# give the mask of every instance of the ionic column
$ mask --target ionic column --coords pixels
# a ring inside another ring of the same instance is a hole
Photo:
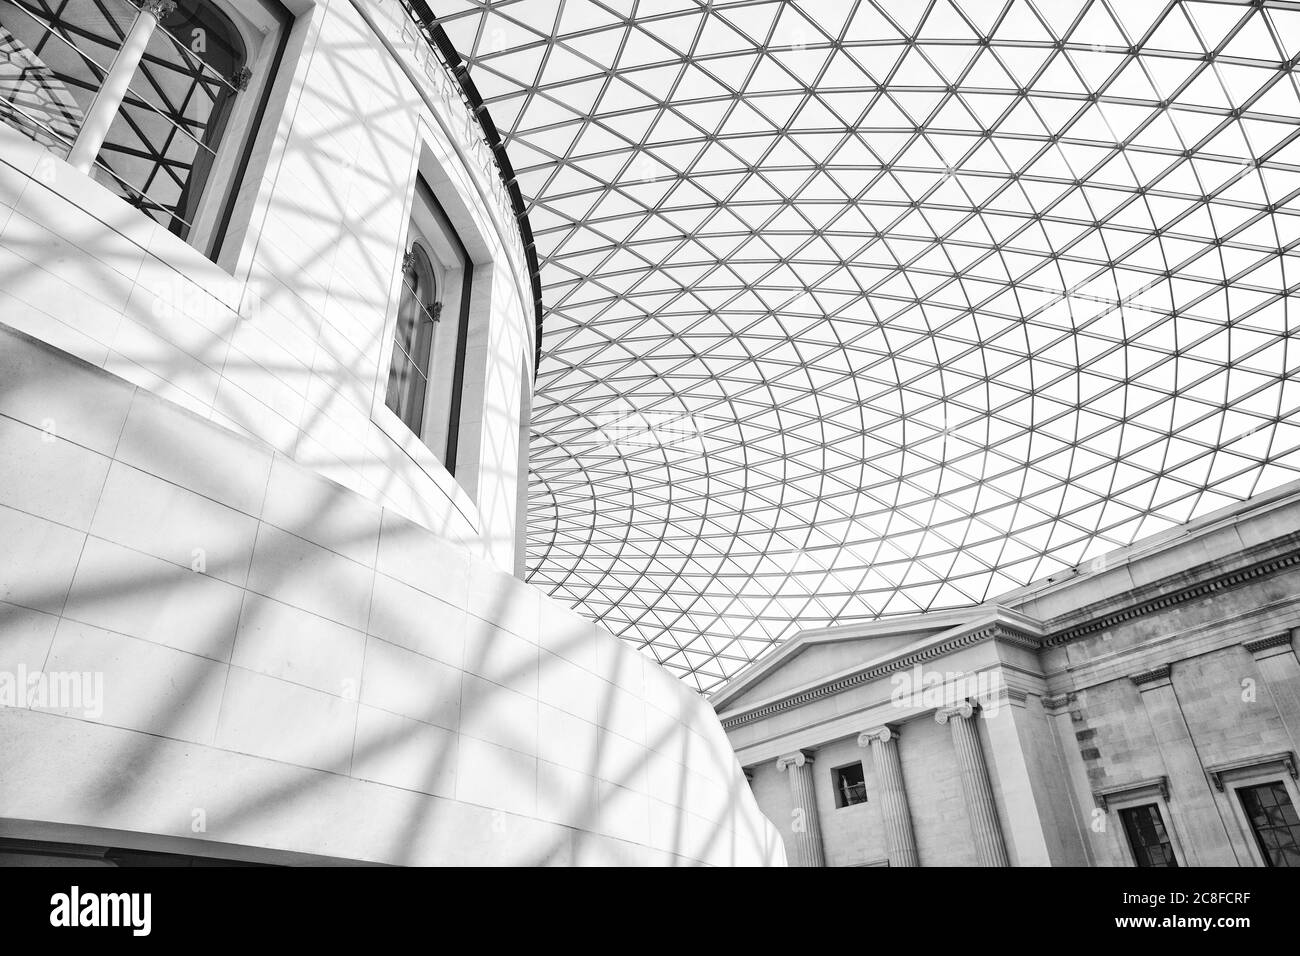
[[[117,115],[150,40],[160,20],[170,15],[175,10],[175,0],[144,0],[139,13],[132,24],[85,116],[67,161],[82,173],[89,173]]]
[[[881,726],[859,734],[858,743],[861,747],[870,746],[879,785],[889,861],[891,867],[917,867],[919,863],[910,814],[910,810],[904,784],[898,747],[899,732],[895,727]]]
[[[997,867],[1009,867],[1009,861],[995,807],[992,787],[979,738],[973,719],[977,709],[968,700],[954,706],[941,709],[936,714],[936,720],[941,724],[949,724],[960,772],[961,784],[969,821],[974,838],[978,863],[982,866]]]
[[[798,815],[792,823],[794,839],[796,865],[806,867],[825,867],[825,861],[820,829],[812,769],[813,758],[811,752],[797,751],[777,758],[777,771],[788,771],[794,808]]]

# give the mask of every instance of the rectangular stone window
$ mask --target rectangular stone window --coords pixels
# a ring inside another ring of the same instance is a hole
[[[1258,785],[1238,788],[1237,793],[1261,852],[1268,865],[1274,867],[1300,867],[1300,818],[1285,786],[1280,780]]]
[[[1118,811],[1136,863],[1140,867],[1177,867],[1178,863],[1168,832],[1165,827],[1158,804],[1149,803],[1124,808]]]
[[[863,766],[859,761],[849,765],[833,769],[832,775],[835,791],[837,809],[867,802],[867,796]]]

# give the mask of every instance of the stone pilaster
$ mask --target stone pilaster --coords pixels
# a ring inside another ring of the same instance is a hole
[[[1083,724],[1083,716],[1076,693],[1068,692],[1059,697],[1042,697],[1043,712],[1052,729],[1058,753],[1070,791],[1070,804],[1074,819],[1075,828],[1084,852],[1086,865],[1099,865],[1094,842],[1097,833],[1091,829],[1091,814],[1094,807],[1091,782],[1079,748],[1076,724]]]
[[[968,818],[975,843],[977,858],[980,865],[1003,867],[1010,865],[1000,825],[997,816],[992,787],[974,719],[978,709],[968,701],[938,711],[935,718],[940,724],[949,724],[960,773],[960,777]]]
[[[1244,643],[1246,650],[1252,654],[1291,740],[1293,750],[1300,751],[1300,661],[1293,646],[1291,631]]]
[[[1244,862],[1238,859],[1224,820],[1205,774],[1194,742],[1185,720],[1171,680],[1171,666],[1166,664],[1129,676],[1139,693],[1163,762],[1168,780],[1170,810],[1179,820],[1183,845],[1193,866],[1240,866]]]
[[[919,864],[908,800],[904,784],[898,747],[899,733],[897,728],[886,725],[869,730],[858,736],[859,746],[870,747],[879,784],[881,805],[890,865],[896,867],[915,867]]]
[[[813,757],[810,752],[800,750],[777,759],[777,771],[788,771],[795,817],[792,821],[796,865],[806,867],[825,867],[825,862],[812,769]]]

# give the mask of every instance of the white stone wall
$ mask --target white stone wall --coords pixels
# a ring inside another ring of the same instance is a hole
[[[521,386],[531,373],[533,310],[517,229],[499,198],[495,169],[485,164],[480,134],[461,104],[432,82],[441,67],[414,61],[423,41],[387,49],[383,37],[400,38],[401,11],[393,0],[367,5],[373,25],[348,0],[296,0],[300,10],[268,110],[269,131],[252,170],[261,174],[247,230],[225,270],[26,138],[0,124],[0,320],[235,431],[255,438],[367,498],[512,569],[516,550]],[[376,403],[381,413],[387,370],[380,362],[397,288],[410,200],[421,151],[427,151],[449,193],[464,204],[457,214],[493,264],[475,290],[491,310],[470,334],[458,485],[417,442],[397,442],[374,422]]]
[[[101,708],[29,700],[0,708],[0,836],[75,841],[94,838],[129,847],[272,860],[335,859],[387,863],[783,863],[780,840],[759,813],[716,717],[703,701],[638,653],[513,577],[519,532],[522,407],[532,377],[533,308],[517,231],[474,122],[393,1],[290,0],[297,18],[268,112],[271,131],[255,152],[257,193],[241,243],[217,265],[30,141],[0,125],[0,673],[89,674],[104,682]],[[468,340],[457,481],[418,442],[384,420],[385,355],[416,171],[429,178],[474,260],[476,316]]]
[[[879,785],[870,749],[859,747],[855,737],[831,743],[818,749],[814,763],[814,771],[819,817],[827,866],[849,866],[879,864],[887,858],[879,800]],[[863,767],[868,796],[867,802],[845,807],[837,806],[833,770],[858,761]]]
[[[898,750],[909,803],[920,865],[970,866],[975,864],[976,859],[961,787],[960,776],[949,727],[939,724],[930,716],[903,724]]]
[[[236,434],[106,371],[0,325],[0,674],[102,674],[103,696],[98,712],[53,701],[0,708],[0,836],[54,839],[107,831],[116,845],[278,860],[311,856],[382,863],[762,864],[784,862],[780,838],[759,812],[720,725],[708,704],[646,658],[486,560],[296,463],[269,445]]]

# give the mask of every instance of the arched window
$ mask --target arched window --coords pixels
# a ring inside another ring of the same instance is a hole
[[[401,279],[393,330],[385,404],[446,469],[455,474],[460,404],[472,269],[464,245],[425,178],[417,174],[406,240],[407,251],[401,265]]]
[[[159,219],[171,231],[185,238],[195,223],[202,191],[211,173],[236,96],[247,81],[247,50],[242,36],[230,17],[213,0],[178,0],[170,12],[165,12],[147,45],[141,64],[98,156],[130,202]]]
[[[128,201],[170,231],[216,257],[229,225],[229,216],[270,90],[270,77],[288,33],[289,15],[276,0],[0,0],[0,121],[39,142]]]
[[[437,275],[428,255],[419,242],[414,242],[403,263],[402,284],[386,398],[386,403],[414,434],[421,435],[429,383],[430,363],[441,306],[438,298],[439,286]]]

